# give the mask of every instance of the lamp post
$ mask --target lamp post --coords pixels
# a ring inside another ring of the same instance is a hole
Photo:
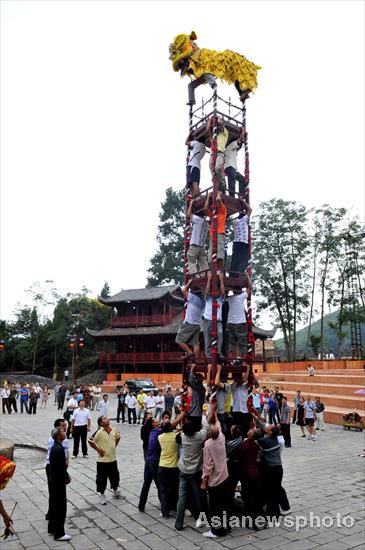
[[[83,337],[76,336],[72,336],[71,339],[69,346],[72,351],[72,381],[74,385],[76,382],[78,366],[79,355],[79,351],[83,349],[84,349],[85,345]]]

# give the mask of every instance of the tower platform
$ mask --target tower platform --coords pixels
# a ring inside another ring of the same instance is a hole
[[[224,283],[226,291],[234,291],[241,290],[247,287],[247,278],[243,275],[237,273],[237,276],[231,276],[232,274],[224,273]],[[202,271],[188,276],[192,281],[190,286],[191,290],[196,291],[200,291],[204,293],[208,280],[208,271]]]

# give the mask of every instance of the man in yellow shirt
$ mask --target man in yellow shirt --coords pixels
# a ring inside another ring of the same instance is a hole
[[[109,419],[104,416],[98,418],[98,423],[99,429],[88,441],[90,446],[98,452],[97,461],[97,471],[96,484],[97,490],[100,494],[100,504],[104,505],[107,503],[105,494],[108,478],[112,489],[114,498],[122,498],[118,490],[120,478],[116,457],[116,448],[120,440],[120,432],[111,427]]]
[[[142,388],[138,393],[136,398],[137,400],[137,424],[140,424],[144,417],[146,410],[147,394],[145,394]]]
[[[161,510],[161,514],[163,518],[169,518],[170,510],[176,510],[178,498],[179,481],[178,456],[178,444],[176,440],[177,433],[173,431],[173,425],[169,422],[164,422],[161,426],[162,433],[158,436],[158,440],[161,450],[158,472],[160,490]]]
[[[214,155],[211,148],[210,163],[210,168],[213,178],[215,175],[218,179],[217,203],[220,207],[222,199],[222,194],[225,194],[226,186],[224,168],[226,147],[229,135],[228,131],[225,127],[222,118],[218,116],[216,119],[212,116],[209,120],[208,125],[211,137],[211,143],[216,122],[218,133],[216,138],[217,144],[217,152],[215,160]]]

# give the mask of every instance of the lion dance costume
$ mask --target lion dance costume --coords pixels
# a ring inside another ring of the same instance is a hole
[[[234,84],[240,95],[241,100],[246,99],[251,91],[255,90],[257,86],[257,72],[260,67],[249,61],[244,56],[232,51],[228,50],[221,52],[198,47],[196,43],[197,36],[194,30],[190,35],[184,34],[177,35],[169,48],[173,69],[176,72],[180,71],[181,76],[190,75],[201,81],[193,87],[208,82],[213,88],[215,78],[219,78],[225,81],[229,84]],[[189,101],[193,100],[193,96],[189,94]]]
[[[4,456],[0,456],[0,491],[2,491],[6,486],[8,482],[12,477],[14,473],[16,466],[14,463],[5,457]]]

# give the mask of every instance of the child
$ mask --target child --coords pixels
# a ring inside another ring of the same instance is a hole
[[[239,195],[243,196],[247,185],[246,185],[244,177],[241,173],[237,171],[237,155],[238,151],[242,146],[242,140],[245,133],[245,129],[242,129],[238,140],[233,140],[230,144],[226,146],[225,155],[224,172],[228,179],[228,186],[229,196],[235,197],[235,192],[236,180],[239,184]]]
[[[220,285],[221,295],[224,295],[225,290],[224,285],[224,267],[225,245],[225,228],[227,216],[227,209],[222,201],[217,210],[217,260],[218,274],[220,281]],[[204,207],[204,213],[209,216],[210,222],[210,240],[208,258],[210,264],[212,260],[212,250],[213,228],[213,212],[210,207],[210,203],[212,198],[212,193],[209,192]],[[210,290],[211,275],[209,272],[206,287],[206,294],[208,294]]]
[[[205,304],[205,300],[201,294],[197,292],[191,292],[189,288],[191,281],[190,279],[187,284],[182,289],[183,294],[187,301],[187,305],[185,317],[179,328],[175,341],[186,353],[184,357],[193,357],[194,355],[199,353],[199,345],[200,323]]]
[[[244,358],[247,353],[247,330],[245,308],[245,299],[246,301],[252,288],[252,283],[249,277],[247,276],[247,291],[243,292],[242,290],[237,291],[233,291],[233,295],[228,297],[227,299],[229,307],[227,327],[229,347],[229,352],[233,353],[238,358]]]
[[[234,237],[232,254],[230,274],[231,277],[237,277],[244,272],[248,265],[249,253],[249,221],[252,210],[246,201],[242,198],[240,198],[243,208],[240,213],[238,218],[233,222],[234,233]]]
[[[190,191],[194,199],[200,195],[200,187],[199,189],[201,166],[201,160],[204,156],[206,152],[205,145],[204,143],[195,140],[191,140],[192,135],[189,135],[186,141],[186,145],[188,145],[190,149],[188,162],[187,169],[187,181],[186,186]]]
[[[199,265],[199,271],[204,271],[209,269],[205,248],[205,243],[208,230],[208,223],[205,219],[203,213],[199,214],[193,214],[193,207],[196,199],[191,199],[189,206],[187,216],[192,222],[192,230],[189,248],[187,253],[188,265],[188,270],[189,274],[193,274],[197,272],[197,262]]]

